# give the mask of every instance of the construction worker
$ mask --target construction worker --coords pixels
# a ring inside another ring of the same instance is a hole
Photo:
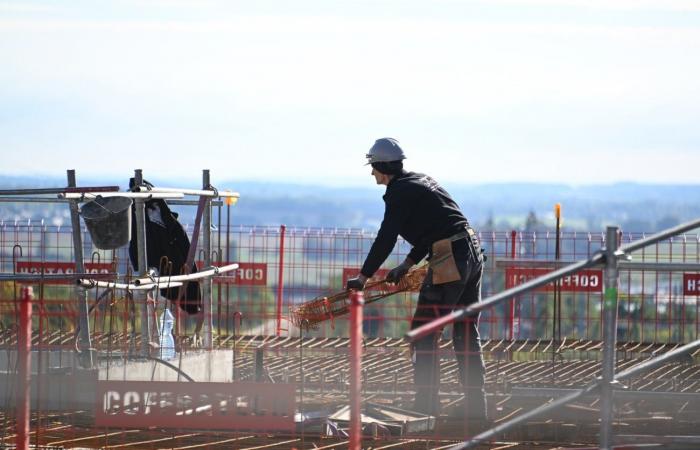
[[[429,269],[420,291],[417,307],[411,323],[412,330],[441,316],[480,300],[483,259],[477,236],[453,199],[435,180],[423,174],[403,170],[404,153],[397,140],[388,137],[376,140],[366,156],[377,184],[386,185],[384,219],[358,276],[347,281],[346,289],[363,290],[368,279],[372,277],[391,253],[399,235],[411,244],[412,248],[403,262],[388,273],[385,281],[396,284],[406,275],[410,268],[428,256]],[[485,370],[482,358],[478,330],[478,315],[456,323],[453,329],[453,344],[459,365],[460,377],[466,396],[464,405],[452,411],[451,415],[481,420],[486,420],[486,405],[483,387]],[[440,409],[438,394],[440,381],[439,370],[438,340],[441,333],[438,331],[414,342],[412,349],[416,394],[414,407],[416,411],[438,416]]]

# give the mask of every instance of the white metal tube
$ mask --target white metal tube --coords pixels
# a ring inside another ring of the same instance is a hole
[[[151,193],[129,192],[106,192],[102,193],[92,192],[87,192],[85,193],[64,193],[58,194],[58,198],[85,200],[89,200],[97,198],[97,196],[106,197],[123,197],[145,199],[157,198],[158,199],[174,199],[183,198],[185,194],[176,192],[170,193]]]
[[[156,193],[182,193],[186,195],[206,196],[213,197],[228,197],[239,198],[240,196],[239,192],[223,191],[203,190],[199,189],[173,188],[157,187],[149,188],[142,186],[138,188],[140,193],[145,193],[149,192]]]
[[[240,264],[235,263],[219,267],[212,266],[204,269],[198,272],[186,275],[182,275],[139,278],[134,281],[135,286],[147,283],[158,283],[177,282],[190,281],[209,277],[234,270],[238,268]]]
[[[213,338],[212,334],[213,330],[212,285],[211,278],[209,277],[202,281],[202,304],[204,316],[203,327],[203,345],[205,349],[210,350],[212,349]],[[204,252],[204,264],[208,266],[212,265],[211,258],[211,205],[209,199],[204,204],[204,209],[202,219],[203,232],[202,235],[202,245]],[[210,171],[207,169],[203,171],[203,189],[214,190],[208,189],[211,185],[210,176]]]
[[[131,283],[121,283],[102,281],[91,279],[78,279],[77,283],[81,286],[88,288],[98,287],[105,288],[109,288],[125,290],[140,290],[138,291],[150,290],[156,288],[165,288],[182,286],[183,282],[166,282],[156,283],[152,282],[139,284]]]

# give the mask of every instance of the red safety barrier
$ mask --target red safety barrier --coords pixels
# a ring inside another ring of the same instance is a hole
[[[20,318],[18,333],[18,351],[19,365],[18,369],[19,379],[19,394],[17,404],[17,439],[16,441],[17,449],[26,450],[29,448],[30,414],[31,416],[30,401],[31,362],[32,322],[32,289],[29,287],[23,287],[20,302]]]
[[[345,279],[359,269],[376,235],[357,229],[240,226],[216,227],[211,239],[215,264],[240,263],[239,270],[213,279],[213,349],[193,349],[195,340],[183,343],[172,358],[154,347],[151,360],[140,355],[140,306],[122,291],[89,288],[91,347],[97,355],[99,381],[69,387],[82,371],[73,371],[77,319],[76,287],[61,280],[26,281],[34,286],[33,345],[37,388],[32,393],[32,428],[5,438],[0,446],[31,438],[39,448],[131,448],[359,448],[363,440],[378,448],[445,448],[465,438],[462,419],[448,416],[463,405],[458,366],[451,348],[449,326],[440,336],[440,415],[429,417],[413,412],[415,390],[410,348],[402,338],[410,327],[418,292],[399,293],[363,306],[358,294],[348,312],[307,331],[285,321],[294,305],[344,290]],[[559,283],[560,303],[555,313],[553,288],[544,288],[482,313],[480,324],[489,412],[496,421],[529,409],[541,398],[542,403],[595,379],[599,372],[602,294],[598,288],[599,272],[586,272]],[[697,274],[676,271],[620,270],[618,332],[620,367],[698,338],[700,283]],[[555,233],[482,230],[479,237],[487,256],[482,287],[483,298],[552,268],[557,248]],[[73,255],[71,229],[26,222],[0,225],[0,270],[10,278],[48,270],[70,272]],[[682,360],[655,373],[656,378],[630,380],[628,390],[643,389],[655,409],[660,397],[671,407],[619,418],[632,427],[649,417],[683,416],[672,424],[689,424],[687,429],[668,429],[668,436],[687,434],[700,412],[684,394],[700,395],[695,365]],[[594,399],[504,438],[507,443],[528,435],[529,442],[566,443],[594,444],[598,438],[586,418],[598,421],[597,404]],[[12,351],[30,340],[15,325],[26,312],[17,285],[10,280],[0,284],[0,348]],[[687,234],[634,253],[634,262],[700,262],[699,236]],[[558,249],[561,263],[587,258],[605,246],[602,233],[561,232]],[[89,235],[85,234],[86,268],[104,272],[108,266],[123,276],[131,274],[126,248],[92,252]],[[10,384],[30,373],[12,360],[8,365],[11,381],[1,393],[8,403],[21,395],[29,400],[28,383]],[[411,247],[401,239],[381,270],[391,269],[403,260]],[[625,414],[646,401],[628,400],[617,414]],[[193,332],[194,319],[186,317],[185,334]],[[622,245],[643,236],[622,234]],[[28,417],[29,409],[20,411],[18,401],[17,418]],[[628,434],[648,431],[640,425]],[[165,303],[159,298],[157,318]],[[361,423],[360,409],[368,419]]]
[[[235,313],[245,316],[244,332],[266,335],[285,335],[296,331],[285,322],[290,310],[300,303],[342,290],[344,279],[360,268],[375,235],[364,230],[280,227],[232,226],[218,229],[212,235],[213,255],[220,255],[217,265],[235,261],[241,265],[239,271],[214,279],[212,310],[214,329],[218,335],[232,334]],[[600,271],[563,280],[558,290],[553,287],[524,295],[517,301],[497,307],[481,315],[480,330],[483,339],[549,339],[554,331],[568,339],[601,339],[601,306]],[[629,271],[621,270],[619,338],[631,341],[666,343],[691,341],[700,335],[700,325],[697,301],[700,291],[696,273],[642,270]],[[552,269],[546,263],[554,261],[557,248],[555,233],[545,232],[501,232],[481,231],[479,238],[488,257],[482,284],[482,297],[492,295],[527,278]],[[6,274],[39,272],[43,269],[47,275],[72,271],[72,238],[70,228],[26,223],[5,223],[0,229],[0,270]],[[418,293],[402,293],[370,305],[365,310],[364,332],[371,337],[400,337],[407,331]],[[700,260],[698,235],[686,235],[663,242],[635,253],[634,260],[648,262],[696,262]],[[41,313],[49,333],[71,323],[76,312],[72,299],[72,287],[64,280],[46,281],[52,288]],[[588,258],[605,244],[602,233],[562,232],[559,242],[560,259],[564,262]],[[123,248],[112,251],[95,250],[86,257],[86,267],[102,272],[110,269],[124,275],[130,271],[129,257]],[[108,332],[110,312],[103,301],[92,310],[96,332]],[[312,333],[317,336],[342,336],[346,333],[347,317],[339,322],[327,322]],[[386,270],[401,262],[411,247],[400,239],[398,245],[381,270]],[[641,238],[643,234],[621,234],[622,244]],[[542,261],[542,266],[518,265],[519,261]],[[90,290],[93,302],[103,294],[104,290]],[[126,320],[128,312],[113,304]],[[550,301],[558,297],[556,314]],[[85,233],[86,248],[90,248],[89,234]]]
[[[350,434],[349,450],[360,450],[361,446],[362,427],[361,422],[362,365],[362,336],[363,307],[364,301],[362,292],[356,291],[351,293],[350,298],[351,302],[350,313],[350,408],[351,414],[349,435]]]

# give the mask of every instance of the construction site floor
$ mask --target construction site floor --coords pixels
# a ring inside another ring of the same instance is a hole
[[[483,342],[487,371],[486,389],[488,396],[490,423],[477,423],[440,416],[431,430],[404,436],[366,436],[362,444],[364,449],[446,449],[486,429],[588,384],[599,375],[602,346],[598,341],[500,341]],[[91,413],[83,411],[46,411],[38,407],[33,410],[31,439],[36,448],[110,448],[151,449],[157,448],[266,449],[348,449],[348,439],[341,436],[328,436],[301,426],[293,433],[230,432],[222,430],[156,429],[146,425],[135,429],[95,427]],[[234,355],[233,380],[269,383],[294,383],[297,387],[297,409],[301,412],[329,410],[347,405],[349,377],[348,340],[343,338],[312,338],[257,336],[219,336],[214,343],[217,351],[230,350]],[[652,444],[667,448],[700,448],[700,367],[697,354],[674,361],[628,382],[615,397],[614,435],[616,443],[633,445]],[[596,448],[598,440],[600,411],[598,396],[582,398],[555,412],[543,415],[499,435],[498,439],[476,448],[512,449]],[[413,400],[412,369],[408,344],[402,339],[365,339],[363,362],[363,402],[409,409]],[[445,412],[462,400],[455,359],[451,356],[451,342],[443,341],[439,346],[446,351],[441,359],[441,403]],[[662,344],[619,343],[616,370],[621,370],[676,347]],[[14,422],[12,412],[6,407],[0,420],[3,425],[0,447],[14,443]],[[120,336],[97,336],[94,344],[102,349],[110,338],[119,342]]]

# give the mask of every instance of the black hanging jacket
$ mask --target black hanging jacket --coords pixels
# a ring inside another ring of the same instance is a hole
[[[177,275],[182,274],[190,246],[190,241],[183,227],[177,220],[177,213],[172,212],[165,201],[161,199],[153,199],[145,202],[147,264],[149,268],[156,268],[160,276]],[[183,310],[190,314],[196,314],[202,310],[202,299],[198,281],[190,281],[186,283],[186,291],[179,305]],[[136,228],[135,211],[132,209],[132,234],[129,249],[130,260],[135,271],[139,272],[138,261],[138,246]],[[161,295],[173,301],[177,300],[181,287],[161,289]],[[149,216],[149,210],[153,211],[156,206],[160,211],[160,220],[154,220],[158,216],[152,212]],[[193,264],[189,273],[197,272],[196,264]]]

